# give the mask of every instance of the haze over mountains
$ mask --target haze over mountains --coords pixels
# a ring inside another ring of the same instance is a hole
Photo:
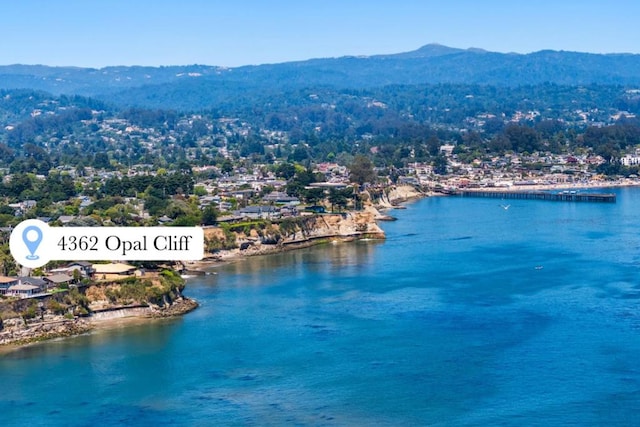
[[[508,87],[549,83],[572,86],[594,84],[634,86],[640,84],[640,54],[595,54],[547,50],[528,54],[497,53],[475,48],[460,49],[434,44],[428,44],[414,51],[388,55],[315,59],[303,61],[232,68],[200,65],[155,67],[119,66],[99,69],[34,65],[20,65],[0,66],[0,89],[28,88],[59,94],[91,96],[117,105],[174,108],[207,108],[231,98],[260,93],[267,95],[308,88],[364,89],[393,85],[456,84],[475,84]]]

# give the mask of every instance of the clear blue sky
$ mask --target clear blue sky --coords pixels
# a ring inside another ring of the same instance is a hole
[[[172,65],[201,64],[227,66],[281,62],[313,58],[405,52],[433,42],[459,48],[478,47],[493,51],[526,53],[546,49],[602,53],[621,52],[640,53],[640,0],[597,0],[440,0],[228,0],[14,0],[0,4],[0,64],[34,64],[100,67],[111,65]]]

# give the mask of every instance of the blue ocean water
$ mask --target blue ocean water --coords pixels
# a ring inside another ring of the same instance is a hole
[[[640,401],[640,189],[619,189],[617,204],[577,203],[511,200],[507,211],[495,199],[431,198],[408,205],[408,209],[393,212],[400,220],[383,224],[388,240],[327,245],[265,257],[253,258],[215,268],[213,275],[190,280],[186,293],[200,302],[202,307],[182,318],[100,331],[88,335],[34,345],[0,356],[0,424],[4,426],[175,425],[376,425],[494,426],[638,425]]]

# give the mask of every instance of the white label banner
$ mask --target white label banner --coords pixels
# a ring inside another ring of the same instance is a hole
[[[17,263],[26,267],[37,268],[52,260],[85,261],[111,260],[116,261],[181,261],[202,260],[204,252],[204,233],[201,227],[50,227],[40,220],[29,220],[19,223],[12,232],[10,239],[10,250]]]

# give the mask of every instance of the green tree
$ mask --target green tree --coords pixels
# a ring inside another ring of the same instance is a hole
[[[433,135],[429,137],[429,138],[426,142],[427,149],[428,153],[432,156],[437,156],[440,150],[440,147],[442,144],[438,137],[435,135]]]
[[[196,185],[198,186],[195,186],[193,191],[194,195],[199,196],[206,196],[208,193],[205,187],[200,185]]]
[[[354,160],[349,167],[349,177],[350,181],[358,184],[361,186],[366,183],[374,183],[376,179],[376,175],[373,168],[373,164],[369,158],[363,155],[356,155]]]
[[[8,242],[0,246],[0,273],[5,276],[14,275],[17,270],[17,266],[13,257],[10,253],[9,246]]]
[[[447,172],[447,163],[448,165],[447,159],[444,155],[440,154],[434,158],[433,165],[433,169],[434,173],[441,175],[445,175]]]
[[[107,154],[103,152],[97,152],[93,160],[93,166],[98,169],[111,169],[111,164],[109,160],[109,158]]]
[[[278,165],[275,171],[276,175],[276,176],[281,177],[287,180],[291,179],[296,173],[296,169],[294,165],[290,163],[285,163]]]
[[[220,168],[223,173],[231,173],[233,170],[233,163],[228,159],[224,159],[224,161],[220,164]]]
[[[217,208],[212,205],[206,206],[202,213],[202,224],[205,225],[212,225],[216,224],[218,215],[219,213],[217,209]]]
[[[348,204],[349,199],[353,194],[353,188],[339,189],[334,189],[332,188],[329,193],[328,200],[332,207],[333,212],[337,206],[338,211],[345,209]]]
[[[320,188],[309,188],[301,191],[300,195],[303,197],[304,201],[308,204],[315,205],[320,201],[324,199],[324,189]]]

